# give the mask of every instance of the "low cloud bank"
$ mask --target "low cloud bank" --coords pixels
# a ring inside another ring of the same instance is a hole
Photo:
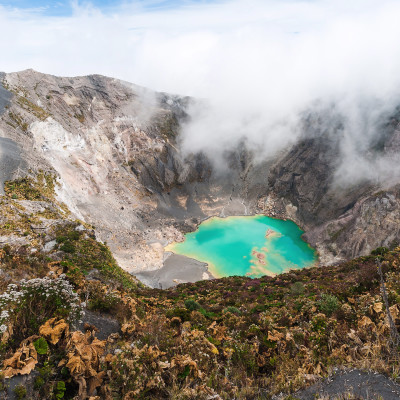
[[[184,94],[204,99],[191,110],[192,120],[185,128],[181,146],[184,152],[205,151],[213,160],[221,160],[223,152],[243,141],[254,151],[259,159],[265,159],[290,146],[304,134],[301,121],[310,110],[323,110],[335,116],[326,121],[340,120],[340,127],[327,125],[325,130],[340,139],[341,161],[337,171],[337,182],[346,183],[367,178],[377,180],[400,176],[397,154],[385,155],[375,151],[385,131],[382,121],[394,115],[400,102],[400,25],[398,21],[400,2],[387,0],[357,0],[350,2],[343,0],[296,1],[286,0],[233,0],[217,2],[185,2],[184,6],[172,8],[155,7],[153,2],[128,2],[105,11],[87,4],[74,3],[72,15],[67,17],[44,16],[38,9],[25,11],[0,7],[0,34],[8,40],[1,41],[2,62],[0,70],[12,71],[31,67],[41,71],[61,75],[78,75],[99,73],[120,78],[158,90]]]

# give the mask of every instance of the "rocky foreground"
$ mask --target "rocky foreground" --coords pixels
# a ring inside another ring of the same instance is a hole
[[[92,227],[75,219],[65,206],[56,199],[54,177],[43,174],[34,179],[23,178],[5,183],[6,196],[1,198],[0,303],[1,348],[0,397],[12,399],[230,399],[313,398],[298,390],[316,383],[338,368],[372,370],[397,380],[400,370],[396,331],[400,326],[400,248],[379,248],[372,254],[336,266],[318,267],[260,279],[237,277],[183,284],[167,290],[152,289],[144,286],[118,266],[106,245],[96,241]],[[376,261],[381,263],[387,296],[387,308],[381,292],[381,281]],[[348,385],[342,388],[349,398],[357,398]],[[380,377],[383,387],[393,384]],[[386,395],[376,387],[375,395]],[[397,387],[389,386],[393,395]],[[395,326],[390,326],[389,313]]]

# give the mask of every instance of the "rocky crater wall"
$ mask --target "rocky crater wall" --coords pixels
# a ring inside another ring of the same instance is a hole
[[[187,107],[194,99],[154,92],[129,83],[97,75],[72,78],[60,78],[29,70],[2,76],[3,85],[0,89],[0,138],[0,145],[15,162],[2,161],[3,180],[15,174],[15,166],[20,153],[25,174],[41,170],[54,172],[58,176],[57,195],[76,217],[94,226],[99,239],[107,242],[121,266],[134,273],[160,269],[165,263],[164,247],[169,241],[182,240],[183,233],[194,229],[203,218],[214,215],[241,215],[259,213],[295,220],[306,232],[305,238],[319,250],[322,263],[331,263],[364,254],[381,245],[389,246],[400,239],[398,225],[400,195],[396,181],[373,184],[366,182],[348,186],[335,185],[334,175],[339,158],[340,121],[329,115],[305,119],[302,139],[271,160],[257,161],[244,142],[224,154],[226,169],[216,170],[214,161],[205,154],[183,155],[179,147],[182,121],[188,123]],[[386,126],[384,141],[379,144],[379,151],[398,155],[400,129],[395,117]],[[333,118],[332,124],[320,123],[325,118]],[[6,171],[5,164],[14,166],[11,171]]]

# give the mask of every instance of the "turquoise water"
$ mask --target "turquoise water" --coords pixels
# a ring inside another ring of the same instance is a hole
[[[166,251],[171,251],[177,254],[184,255],[198,260],[207,263],[210,271],[215,277],[231,276],[235,275],[256,277],[264,275],[275,275],[291,269],[300,269],[314,265],[317,261],[317,255],[315,250],[301,238],[303,232],[293,221],[276,219],[261,215],[247,216],[220,218],[216,217],[208,219],[199,225],[197,231],[186,234],[184,242],[171,244],[166,247]]]

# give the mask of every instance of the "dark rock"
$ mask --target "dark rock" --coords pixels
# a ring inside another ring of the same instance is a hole
[[[87,276],[86,274],[86,279],[89,280],[95,280],[102,281],[101,275],[99,270],[95,268],[88,272]]]
[[[5,112],[6,106],[8,106],[12,97],[12,93],[7,90],[3,87],[2,82],[5,76],[5,73],[1,72],[0,73],[0,115]]]
[[[16,387],[21,386],[25,388],[27,392],[25,399],[32,399],[36,398],[33,393],[34,389],[34,384],[36,377],[40,374],[36,371],[32,371],[29,375],[17,375],[5,380],[6,391],[4,396],[0,391],[0,399],[9,400],[16,400],[19,398],[15,394]]]
[[[352,394],[356,398],[369,399],[398,400],[400,397],[400,385],[396,384],[388,378],[380,374],[372,372],[366,372],[358,370],[339,372],[330,377],[325,380],[310,387],[294,394],[295,398],[301,400],[313,400],[316,398],[333,399],[341,395]]]
[[[0,137],[0,194],[4,194],[4,183],[5,181],[13,179],[14,174],[19,168],[24,169],[25,165],[21,157],[21,150],[18,144],[14,141],[10,139]],[[0,94],[0,114],[1,112],[1,92]]]
[[[88,310],[85,310],[85,314],[82,318],[82,322],[77,327],[78,330],[85,331],[85,325],[90,325],[95,326],[98,330],[95,336],[101,340],[107,339],[109,335],[117,333],[121,333],[121,328],[119,322],[114,318],[105,314],[102,314]]]

